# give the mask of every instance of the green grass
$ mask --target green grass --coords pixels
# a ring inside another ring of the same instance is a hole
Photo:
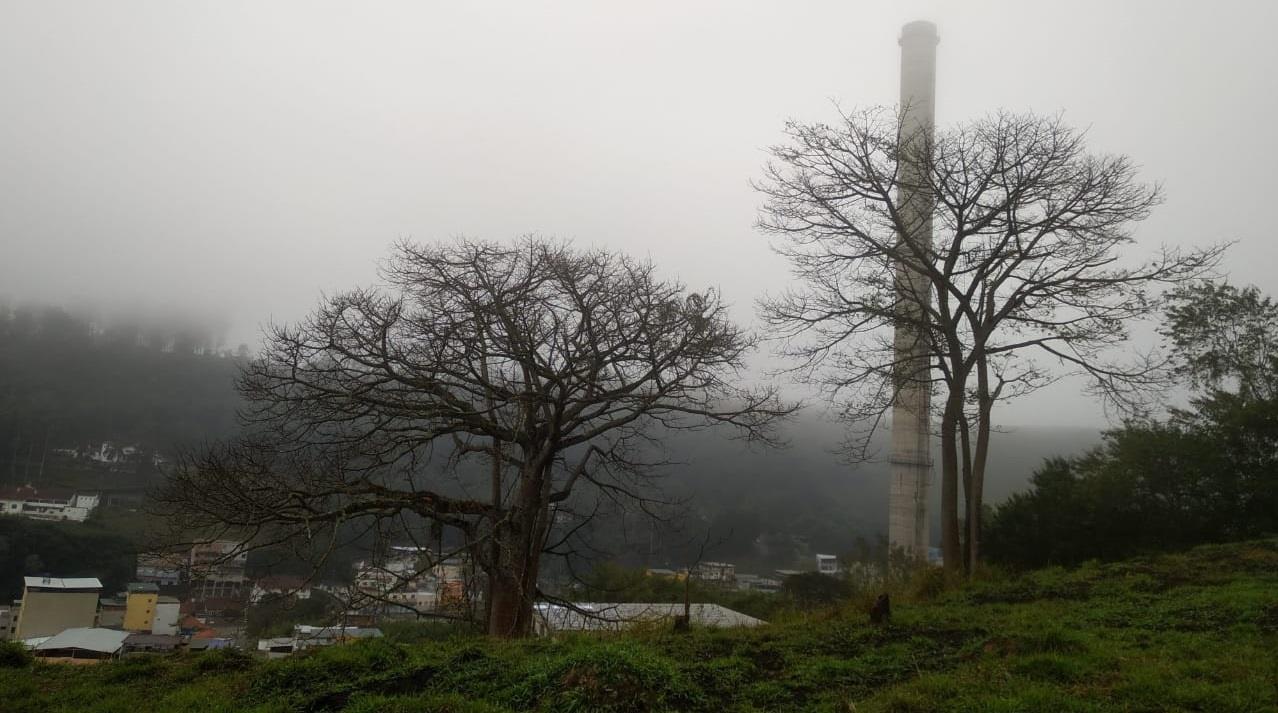
[[[407,643],[371,641],[270,663],[223,653],[143,659],[86,667],[41,664],[0,668],[0,711],[147,713],[153,711],[330,711],[410,713],[608,712],[679,711],[708,712],[815,711],[829,713],[1140,711],[1278,712],[1278,540],[1202,547],[1185,553],[1105,565],[1092,563],[1072,570],[1048,569],[1017,577],[993,576],[941,594],[930,580],[896,602],[892,626],[882,629],[869,626],[860,602],[838,610],[801,615],[756,630],[704,630],[682,635],[653,629],[616,635],[497,642],[471,636],[424,636]]]

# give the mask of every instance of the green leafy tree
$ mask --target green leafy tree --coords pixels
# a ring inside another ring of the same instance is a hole
[[[1090,558],[1114,559],[1145,551],[1180,548],[1202,543],[1254,537],[1278,531],[1278,376],[1275,372],[1278,337],[1278,307],[1252,287],[1240,289],[1223,284],[1199,283],[1176,290],[1171,297],[1163,333],[1176,349],[1179,369],[1201,390],[1188,409],[1175,409],[1167,421],[1132,422],[1106,434],[1104,446],[1081,458],[1050,460],[1034,475],[1030,492],[1013,496],[996,510],[987,534],[990,558],[1019,565],[1064,564]]]
[[[1214,390],[1233,386],[1233,392],[1245,400],[1278,398],[1278,305],[1252,285],[1241,288],[1224,283],[1201,282],[1183,286],[1174,291],[1169,304],[1163,333],[1177,350],[1182,369],[1197,387]]]
[[[783,592],[802,608],[811,608],[829,605],[848,597],[852,591],[845,580],[817,572],[804,572],[786,577],[782,584]]]

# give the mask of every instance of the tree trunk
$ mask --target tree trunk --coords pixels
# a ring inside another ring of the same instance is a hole
[[[978,360],[978,387],[977,391],[978,407],[977,434],[972,463],[971,485],[967,496],[969,513],[967,525],[969,548],[967,565],[969,573],[974,572],[980,557],[980,538],[983,508],[983,484],[988,454],[991,425],[991,413],[995,395],[990,393],[987,361],[983,357]]]
[[[944,570],[949,574],[954,574],[960,571],[961,563],[960,535],[958,525],[958,453],[956,433],[958,414],[962,407],[962,403],[951,396],[947,401],[941,418],[941,459],[942,463],[941,522],[941,537]]]
[[[535,593],[535,581],[531,583],[526,579],[511,576],[504,572],[489,574],[489,597],[487,634],[499,638],[519,638],[529,635],[532,631],[532,604]]]
[[[965,524],[971,523],[973,517],[972,512],[973,472],[972,450],[970,425],[965,412],[960,415],[958,427],[961,446],[961,463]],[[973,571],[970,565],[971,551],[973,540],[969,537],[963,537],[962,555],[966,573],[970,575]]]
[[[492,570],[488,574],[489,587],[487,608],[488,614],[487,631],[489,635],[500,638],[517,638],[528,636],[532,631],[540,557],[549,529],[550,514],[547,502],[550,482],[544,464],[533,466],[520,475],[520,483],[515,494],[515,503],[497,525],[493,533],[496,554]]]
[[[512,521],[493,535],[501,553],[492,569],[488,573],[487,634],[499,638],[519,638],[531,634],[533,606],[536,592],[536,568],[526,557],[531,532]],[[517,517],[515,521],[527,518]]]

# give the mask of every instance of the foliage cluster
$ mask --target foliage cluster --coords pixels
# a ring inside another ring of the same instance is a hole
[[[0,668],[22,668],[33,664],[33,656],[22,643],[9,641],[0,641]]]
[[[1278,365],[1278,306],[1254,288],[1237,288],[1224,284],[1205,283],[1178,289],[1171,299],[1164,333],[1178,351],[1181,374],[1200,391],[1189,410],[1175,409],[1167,421],[1132,422],[1106,434],[1104,446],[1078,459],[1051,459],[1032,477],[1032,491],[1014,496],[998,508],[988,533],[988,554],[992,560],[1024,566],[1073,563],[1092,558],[1115,559],[1141,552],[1182,548],[1202,543],[1229,541],[1278,533]]]
[[[66,577],[91,576],[101,579],[107,592],[120,591],[134,574],[137,545],[131,540],[94,523],[44,522],[12,517],[0,517],[0,600],[9,601],[21,595],[23,577],[51,573]]]
[[[339,611],[339,603],[321,590],[313,589],[309,597],[302,599],[291,597],[276,596],[268,597],[248,608],[245,613],[246,625],[246,634],[250,637],[266,638],[286,635],[291,632],[295,624],[304,624],[332,620],[334,612]]]
[[[370,711],[502,713],[517,711],[701,711],[753,713],[764,711],[870,712],[951,711],[1278,711],[1278,664],[1271,655],[1278,640],[1278,539],[1199,548],[1186,553],[1108,564],[1091,563],[1072,570],[1053,568],[1015,577],[990,575],[931,601],[897,606],[891,627],[871,627],[860,608],[830,609],[753,630],[695,630],[687,634],[650,630],[620,634],[509,641],[460,636],[408,645],[384,640],[322,650],[310,655],[269,662],[187,655],[78,667],[37,664],[33,669],[0,669],[1,709],[15,711],[197,711],[201,712]]]
[[[987,533],[987,554],[991,561],[1025,567],[1075,563],[1094,558],[1113,560],[1144,552],[1172,550],[1203,543],[1227,541],[1278,532],[1278,400],[1242,404],[1223,394],[1194,416],[1165,423],[1131,424],[1106,434],[1104,446],[1080,458],[1048,460],[1034,475],[1030,492],[1014,495],[996,509]]]

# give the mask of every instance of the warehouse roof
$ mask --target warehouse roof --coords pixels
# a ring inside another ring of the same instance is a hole
[[[99,628],[81,628],[67,629],[58,634],[33,647],[38,651],[65,649],[75,649],[107,653],[117,653],[121,648],[125,639],[129,636],[129,632],[111,629]]]
[[[538,603],[537,610],[546,628],[552,631],[593,630],[614,630],[638,623],[671,620],[683,614],[683,603],[575,603],[572,608],[560,604]],[[690,623],[694,626],[719,628],[760,626],[766,622],[716,604],[694,603],[689,606]]]

